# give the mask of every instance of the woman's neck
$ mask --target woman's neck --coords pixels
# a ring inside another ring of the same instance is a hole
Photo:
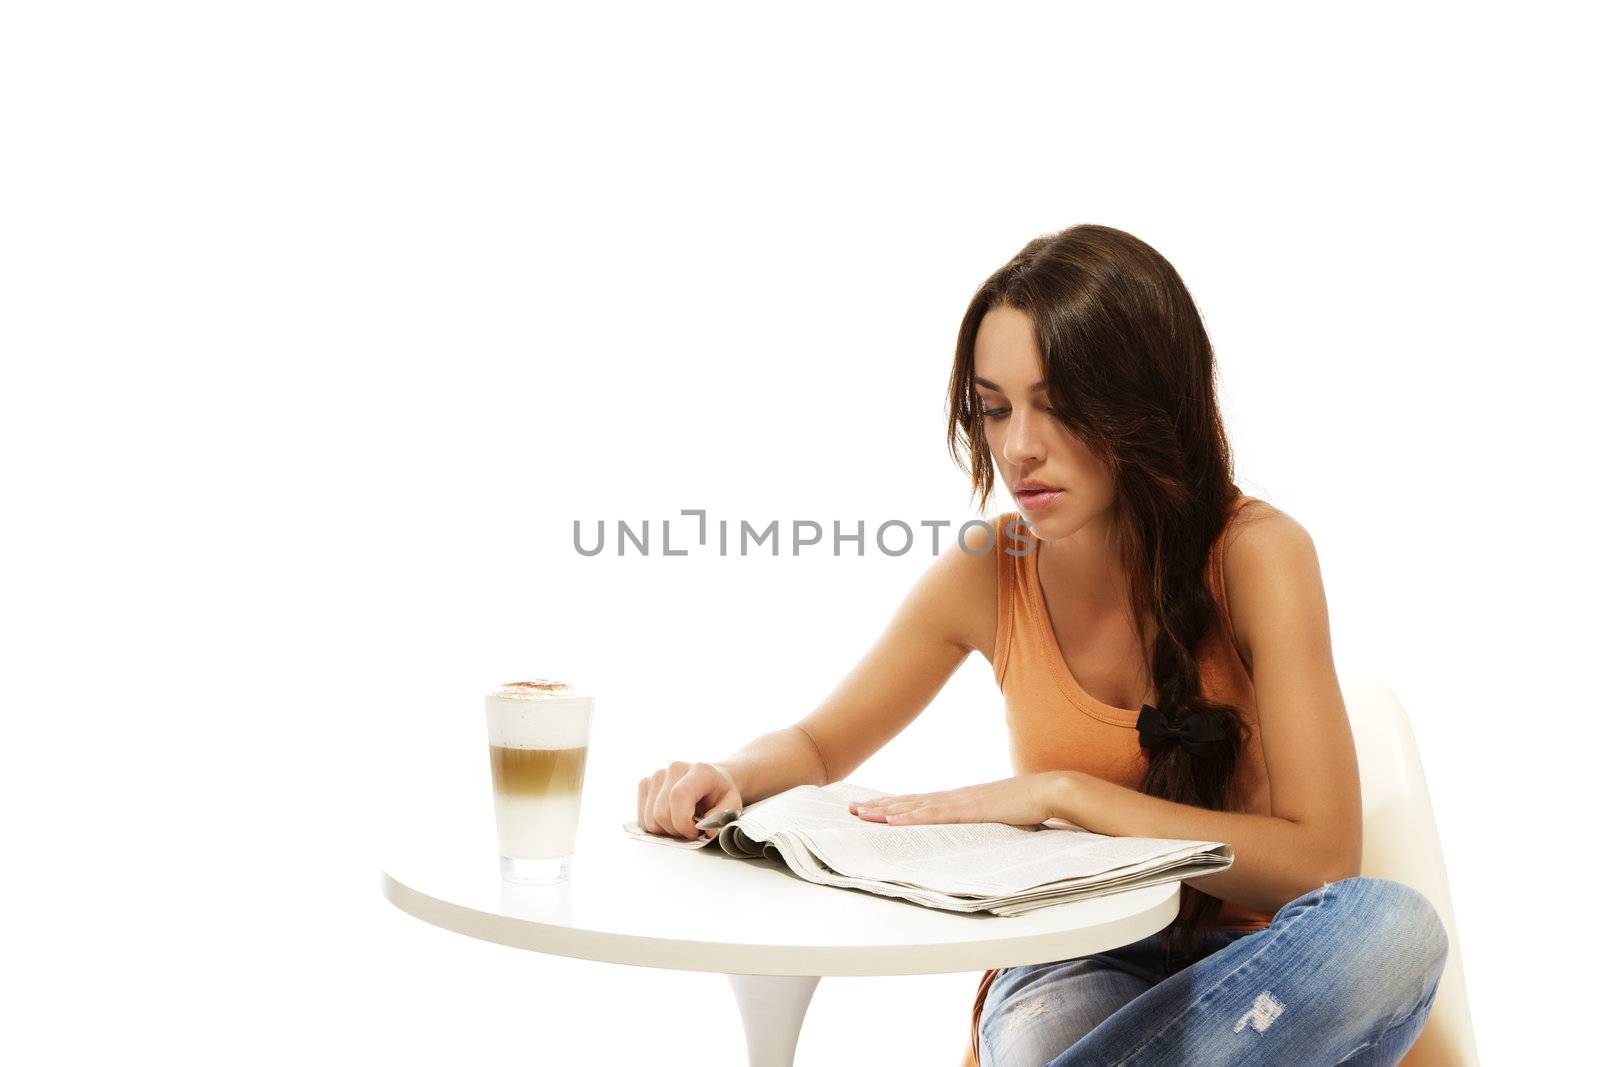
[[[1116,615],[1125,617],[1132,626],[1132,613],[1128,578],[1120,553],[1105,521],[1098,519],[1065,537],[1042,541],[1037,545],[1039,581],[1049,603],[1069,607],[1073,618],[1100,619]]]

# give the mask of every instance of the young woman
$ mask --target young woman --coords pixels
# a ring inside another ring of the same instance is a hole
[[[1417,1038],[1432,1004],[1448,946],[1442,922],[1421,893],[1393,881],[1359,876],[1362,813],[1354,745],[1333,664],[1325,598],[1312,539],[1294,518],[1238,490],[1216,396],[1212,349],[1191,296],[1170,263],[1147,244],[1115,228],[1085,225],[1032,241],[979,288],[960,326],[949,392],[948,444],[984,508],[998,476],[1022,509],[993,521],[988,552],[952,544],[917,583],[877,644],[818,709],[719,762],[674,762],[638,782],[638,822],[647,831],[695,838],[695,818],[804,784],[841,781],[916,717],[973,649],[989,659],[1005,701],[1015,777],[933,793],[892,796],[852,809],[859,818],[897,825],[990,821],[1030,826],[1055,816],[1102,834],[1225,841],[1236,849],[1232,867],[1182,886],[1178,919],[1149,939],[1086,957],[985,972],[974,1008],[971,1057],[984,1067],[1062,1067],[1069,1064],[1395,1064]]]

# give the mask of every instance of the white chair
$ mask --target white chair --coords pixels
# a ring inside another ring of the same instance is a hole
[[[1417,1040],[1402,1061],[1401,1067],[1478,1067],[1478,1058],[1470,1018],[1461,952],[1433,810],[1409,721],[1395,694],[1380,681],[1365,679],[1341,686],[1356,745],[1361,781],[1364,841],[1361,874],[1401,882],[1425,894],[1440,916],[1449,935],[1450,951],[1429,1018]]]

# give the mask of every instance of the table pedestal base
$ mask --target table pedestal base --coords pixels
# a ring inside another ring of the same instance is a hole
[[[820,978],[813,976],[781,976],[729,974],[728,978],[738,1002],[745,1033],[750,1067],[791,1067],[803,1019]]]

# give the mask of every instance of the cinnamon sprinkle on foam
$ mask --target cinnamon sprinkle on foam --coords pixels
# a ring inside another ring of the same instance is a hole
[[[504,683],[491,695],[500,699],[518,701],[569,701],[586,697],[587,692],[564,682],[543,678]]]

